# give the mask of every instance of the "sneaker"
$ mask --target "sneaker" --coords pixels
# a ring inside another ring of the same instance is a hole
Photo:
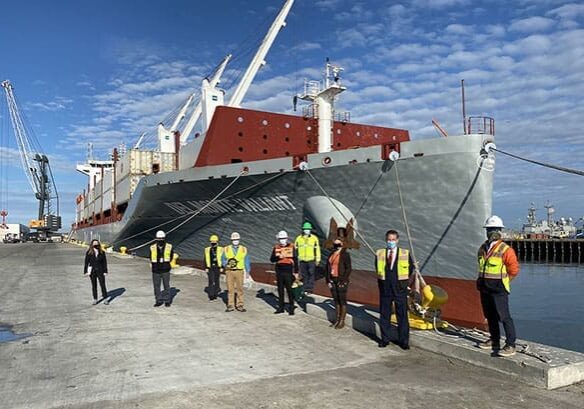
[[[283,308],[281,308],[277,309],[274,313],[275,314],[281,314],[285,312]]]
[[[491,339],[486,340],[486,341],[478,343],[477,345],[480,349],[489,350],[498,350],[500,349],[499,345],[494,344]]]
[[[236,307],[237,311],[242,312],[246,312],[247,310],[242,306],[240,307]]]
[[[152,306],[156,307],[160,307],[163,303],[162,302],[158,302],[158,301]]]
[[[110,300],[108,299],[107,298],[104,302],[105,305],[109,305],[110,304]]]
[[[94,299],[92,303],[92,305],[97,305],[98,304],[98,300],[96,299]]]
[[[289,311],[289,315],[291,316],[295,315],[294,309],[292,309]]]
[[[228,306],[225,311],[226,312],[230,312],[234,311],[234,307],[230,306]]]
[[[498,352],[498,356],[505,357],[509,357],[515,355],[516,351],[516,350],[515,346],[507,345],[505,345],[504,348],[499,351]]]
[[[170,302],[166,302],[165,304],[164,302],[165,307],[170,307],[171,305],[171,303]]]

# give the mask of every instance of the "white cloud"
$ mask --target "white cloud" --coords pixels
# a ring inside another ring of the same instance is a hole
[[[561,6],[552,10],[547,13],[548,15],[557,16],[563,19],[572,19],[577,18],[584,15],[584,4],[578,3],[570,3]]]
[[[551,28],[556,23],[553,19],[536,16],[514,21],[513,21],[509,27],[509,31],[513,31],[527,33],[545,31]]]

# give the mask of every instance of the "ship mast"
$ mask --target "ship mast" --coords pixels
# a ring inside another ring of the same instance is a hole
[[[276,18],[272,24],[267,34],[263,40],[261,45],[247,69],[241,80],[231,97],[228,106],[233,107],[240,107],[241,103],[260,68],[266,64],[265,58],[275,39],[280,29],[286,25],[285,20],[295,0],[287,0]]]

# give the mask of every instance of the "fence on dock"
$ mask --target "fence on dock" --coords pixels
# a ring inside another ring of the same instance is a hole
[[[504,241],[515,250],[519,260],[523,262],[542,263],[579,264],[584,263],[584,240],[575,239],[507,239]]]

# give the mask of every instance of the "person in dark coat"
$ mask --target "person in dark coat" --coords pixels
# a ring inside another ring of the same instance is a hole
[[[337,238],[333,243],[333,250],[329,256],[325,268],[325,278],[328,286],[331,290],[332,296],[334,300],[336,313],[336,321],[330,325],[336,329],[342,329],[345,325],[345,319],[347,311],[347,295],[349,283],[349,278],[352,270],[350,253],[344,248],[341,240]]]
[[[283,230],[277,234],[278,243],[273,247],[270,259],[271,263],[275,263],[275,269],[276,273],[279,303],[275,314],[279,314],[284,313],[285,309],[284,294],[284,289],[287,292],[289,301],[289,315],[294,315],[295,304],[292,289],[292,285],[294,281],[294,275],[297,275],[298,265],[295,249],[293,244],[289,242],[289,238],[287,232]]]
[[[109,302],[105,279],[108,273],[106,256],[98,240],[92,240],[90,247],[86,253],[84,265],[84,275],[89,277],[92,285],[93,305],[99,304],[98,298],[97,285],[98,280],[101,288],[102,298],[107,306]]]

